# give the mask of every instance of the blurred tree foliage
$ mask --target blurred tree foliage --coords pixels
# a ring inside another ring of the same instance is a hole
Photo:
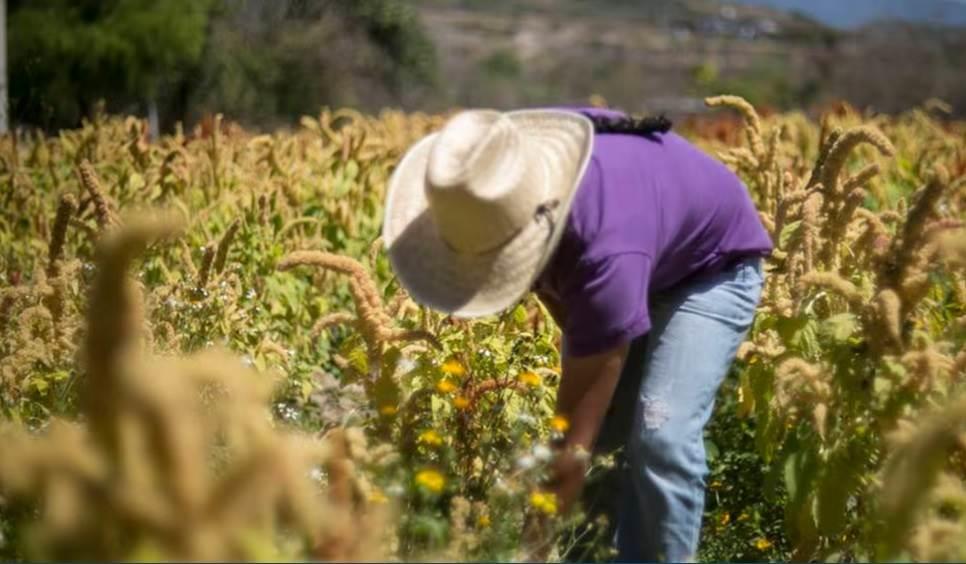
[[[10,83],[13,121],[38,125],[57,126],[76,124],[98,99],[107,99],[117,107],[156,97],[167,82],[175,82],[186,68],[197,63],[204,46],[207,23],[213,0],[12,0],[9,6],[9,35]]]
[[[300,115],[317,113],[321,105],[351,105],[366,109],[410,103],[435,81],[436,64],[435,49],[419,22],[415,12],[403,0],[222,0],[212,26],[203,62],[180,92],[178,113],[193,119],[200,113],[220,111],[234,118],[269,126],[291,122]]]
[[[413,11],[403,0],[13,0],[10,4],[11,109],[14,122],[53,129],[77,124],[103,98],[111,110],[144,114],[148,101],[158,103],[163,125],[170,127],[176,120],[195,120],[205,113],[218,112],[251,124],[274,126],[293,122],[299,115],[316,113],[321,105],[350,104],[366,108],[405,103],[435,81],[436,63],[434,48]]]

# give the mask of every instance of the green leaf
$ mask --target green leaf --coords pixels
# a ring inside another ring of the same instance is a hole
[[[346,164],[345,173],[346,178],[351,180],[355,180],[358,176],[359,172],[359,165],[354,159],[350,159]]]
[[[831,454],[828,461],[823,465],[822,477],[817,486],[817,509],[816,513],[818,530],[826,536],[837,536],[844,528],[848,520],[847,502],[858,486],[864,467],[861,463],[851,457],[848,450],[840,449]]]
[[[709,439],[704,439],[707,461],[712,462],[720,456],[720,450],[714,442]]]
[[[802,222],[799,220],[787,224],[783,227],[779,236],[779,247],[784,248],[792,237],[797,233]]]
[[[889,393],[893,388],[893,382],[887,378],[876,376],[873,381],[873,392],[877,395],[883,395]]]
[[[786,491],[791,499],[798,499],[801,488],[801,480],[800,471],[802,452],[791,454],[785,461],[784,466],[784,479]]]
[[[789,496],[790,504],[795,505],[803,503],[811,489],[818,470],[817,458],[811,445],[799,445],[801,449],[789,455],[785,462],[784,469],[785,486]]]
[[[59,370],[52,373],[47,377],[54,382],[58,382],[66,380],[70,377],[70,372],[63,370]]]
[[[36,391],[42,394],[46,392],[49,387],[49,383],[44,379],[39,377],[35,377],[30,380],[30,387]]]
[[[856,316],[851,313],[842,313],[829,317],[821,322],[820,333],[839,343],[845,342],[856,333],[859,328],[859,324]]]
[[[813,355],[817,352],[819,347],[818,340],[818,331],[819,327],[816,320],[812,318],[804,316],[789,318],[780,318],[777,322],[775,327],[784,343],[788,346],[804,353],[809,356]]]
[[[349,339],[343,345],[343,350],[342,355],[348,362],[351,368],[358,374],[368,374],[369,369],[368,352],[364,343],[359,340]]]
[[[382,359],[382,373],[391,376],[395,374],[399,363],[402,357],[402,353],[398,347],[391,347],[384,352]]]
[[[378,406],[383,406],[390,405],[394,406],[399,405],[401,397],[401,391],[399,386],[395,379],[387,373],[385,373],[370,387],[369,394],[369,398],[373,405]]]
[[[817,535],[817,528],[815,524],[815,481],[819,471],[818,457],[812,444],[799,444],[793,439],[788,446],[794,452],[785,460],[784,471],[785,484],[789,499],[786,508],[786,525],[790,537],[799,548],[813,547]]]
[[[300,396],[302,401],[307,401],[314,390],[313,382],[307,381],[303,381],[300,385]]]
[[[751,382],[751,375],[749,370],[744,370],[739,373],[737,415],[740,417],[746,417],[750,415],[754,409],[756,401],[755,392]]]
[[[425,543],[431,546],[441,546],[445,541],[447,529],[447,524],[444,520],[425,514],[411,517],[408,524],[409,534]]]
[[[905,377],[907,373],[905,366],[895,360],[885,356],[882,361],[885,372],[896,379],[901,379]]]

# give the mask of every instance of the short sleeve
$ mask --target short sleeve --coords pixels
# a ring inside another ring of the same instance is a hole
[[[621,253],[579,265],[573,274],[562,296],[568,312],[564,330],[565,347],[568,354],[576,356],[589,356],[630,341],[646,333],[651,327],[648,308],[648,292],[652,261],[648,255],[641,253]]]

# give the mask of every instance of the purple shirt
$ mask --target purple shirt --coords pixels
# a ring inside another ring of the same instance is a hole
[[[647,297],[684,281],[720,271],[738,258],[754,254],[769,254],[773,246],[745,186],[731,171],[675,133],[667,133],[648,138],[634,135],[608,134],[596,135],[591,160],[574,200],[559,247],[535,286],[537,294],[559,304],[563,309],[565,345],[568,353],[577,356],[596,354],[647,333],[651,326]]]

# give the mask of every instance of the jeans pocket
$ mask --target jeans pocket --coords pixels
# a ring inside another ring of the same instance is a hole
[[[751,285],[758,284],[763,284],[764,280],[764,267],[763,269],[764,258],[757,256],[754,256],[743,259],[739,264],[740,274],[739,279]]]

